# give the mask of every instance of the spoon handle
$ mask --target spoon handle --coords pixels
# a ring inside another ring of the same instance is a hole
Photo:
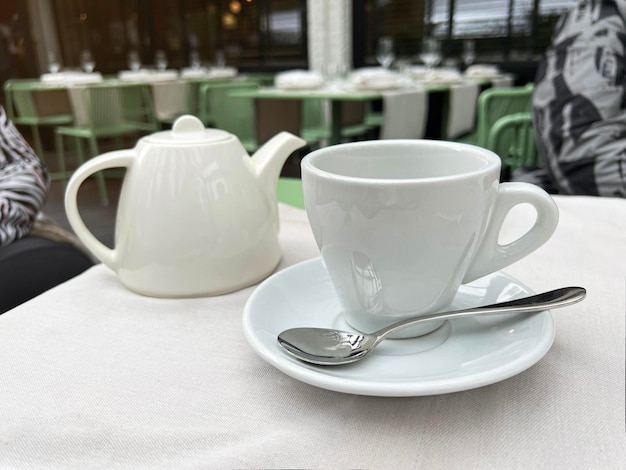
[[[434,313],[398,322],[372,333],[372,335],[378,337],[376,343],[382,341],[385,337],[402,329],[423,322],[436,319],[446,319],[463,317],[486,314],[521,313],[532,313],[555,308],[567,306],[583,300],[586,295],[586,290],[581,287],[565,287],[530,296],[501,303],[491,304],[490,305],[455,311]]]

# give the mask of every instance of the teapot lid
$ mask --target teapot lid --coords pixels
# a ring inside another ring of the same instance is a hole
[[[197,144],[207,144],[223,142],[233,138],[232,134],[222,130],[205,128],[203,123],[197,117],[190,115],[185,115],[178,118],[174,123],[171,131],[165,131],[154,133],[143,138],[143,140],[149,143],[153,143],[165,145]]]

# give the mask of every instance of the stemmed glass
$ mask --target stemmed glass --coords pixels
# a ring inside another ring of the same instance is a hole
[[[436,39],[431,37],[427,37],[423,39],[421,52],[419,56],[422,61],[426,66],[427,69],[430,70],[437,66],[440,62],[442,58],[441,47],[441,43]]]
[[[476,57],[475,48],[475,44],[474,40],[466,39],[463,43],[462,59],[466,67],[467,67],[473,63]]]
[[[190,65],[191,69],[195,70],[199,70],[200,69],[202,64],[199,52],[195,50],[192,50],[190,54]]]
[[[383,68],[389,69],[395,58],[394,42],[391,37],[380,37],[377,43],[376,52],[376,58]]]
[[[221,68],[225,67],[226,61],[225,63],[225,58],[224,51],[218,49],[215,55],[215,66],[219,68]]]
[[[83,50],[80,54],[80,63],[81,67],[86,73],[90,73],[94,71],[95,65],[95,61],[92,54],[89,50]]]
[[[48,54],[48,68],[49,72],[55,74],[59,72],[60,68],[61,68],[60,63],[54,51],[48,51],[47,56]]]
[[[129,69],[135,72],[139,71],[141,67],[141,60],[137,51],[133,50],[128,53],[127,60],[128,65]]]
[[[157,69],[157,70],[162,71],[166,70],[168,65],[168,62],[166,54],[163,50],[157,50],[155,54],[155,65]]]

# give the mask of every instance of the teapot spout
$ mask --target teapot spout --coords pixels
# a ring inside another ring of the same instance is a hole
[[[306,145],[304,140],[288,132],[280,132],[258,149],[252,157],[252,161],[257,171],[258,182],[270,201],[276,201],[277,182],[282,168],[286,160],[292,152]]]

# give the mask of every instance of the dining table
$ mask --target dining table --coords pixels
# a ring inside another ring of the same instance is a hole
[[[339,87],[325,87],[317,89],[284,89],[273,86],[268,86],[255,89],[247,90],[240,90],[231,92],[232,96],[258,99],[317,100],[327,100],[330,104],[330,111],[329,122],[330,130],[329,144],[333,144],[340,143],[342,139],[342,110],[345,102],[353,101],[360,102],[367,102],[381,99],[381,95],[379,92],[370,90],[352,90],[348,91]]]
[[[327,120],[331,131],[327,142],[332,145],[342,142],[343,109],[347,102],[363,102],[371,109],[382,110],[388,92],[418,90],[426,94],[424,133],[419,137],[439,139],[455,137],[447,135],[445,122],[451,113],[455,112],[474,115],[478,93],[496,83],[495,79],[478,77],[464,78],[460,74],[451,81],[445,79],[428,81],[413,80],[397,75],[397,83],[386,83],[384,87],[355,86],[349,79],[331,80],[312,87],[298,85],[294,86],[262,86],[256,89],[232,91],[231,96],[257,99],[322,100],[330,103],[330,110]],[[470,85],[476,87],[476,91],[468,93],[461,91],[462,109],[450,110],[450,94],[453,89]],[[510,86],[514,79],[509,74],[497,77],[506,80],[502,86]],[[472,127],[472,119],[466,132]],[[472,103],[464,103],[465,98]]]
[[[326,310],[338,308],[304,210],[279,203],[281,260],[274,273],[260,283],[225,295],[193,298],[144,297],[125,288],[111,269],[100,264],[0,316],[0,468],[88,468],[92,469],[183,468],[544,469],[623,469],[626,461],[624,347],[625,340],[626,204],[625,199],[554,195],[561,219],[553,236],[537,251],[472,287],[476,303],[491,297],[501,300],[569,285],[586,287],[588,295],[581,303],[528,317],[485,320],[465,336],[454,328],[462,320],[449,320],[452,333],[426,348],[423,338],[385,341],[369,359],[347,366],[310,366],[286,355],[275,341],[278,330],[302,323],[305,309],[313,326]],[[501,233],[501,243],[508,243],[535,223],[534,209],[523,205],[513,208]]]
[[[39,116],[46,116],[70,114],[81,114],[78,98],[81,89],[85,87],[136,84],[142,84],[150,88],[155,115],[160,121],[172,121],[177,116],[188,113],[197,114],[197,88],[203,83],[220,83],[236,80],[246,79],[247,75],[237,74],[235,70],[229,70],[229,74],[210,73],[209,71],[198,73],[184,73],[190,71],[142,69],[138,71],[125,70],[113,75],[103,75],[98,72],[87,73],[73,70],[55,73],[46,73],[37,78],[13,80],[13,90],[32,92],[34,109]],[[18,101],[17,112],[22,112]]]

